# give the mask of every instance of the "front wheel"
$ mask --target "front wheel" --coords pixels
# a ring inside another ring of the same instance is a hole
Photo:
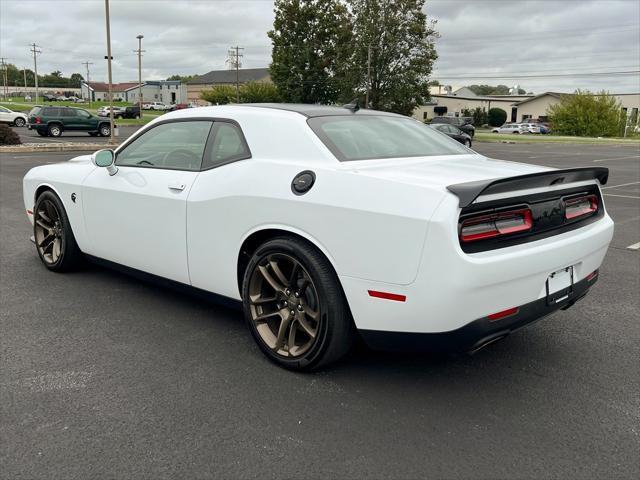
[[[269,241],[258,248],[251,258],[244,274],[243,287],[243,304],[246,322],[258,346],[269,359],[283,367],[295,370],[313,370],[335,361],[345,355],[351,346],[353,331],[350,312],[336,274],[324,255],[311,245],[297,238],[280,237]]]
[[[23,127],[26,123],[26,122],[23,118],[19,117],[14,120],[14,125],[17,127]]]
[[[81,259],[81,253],[74,237],[65,209],[58,197],[51,191],[45,191],[38,197],[33,211],[34,219],[34,236],[38,254],[45,267],[53,271],[61,272],[70,270],[77,266]]]
[[[110,136],[110,131],[111,133],[110,127],[108,124],[104,124],[100,126],[99,131],[100,135],[105,137]]]
[[[464,144],[466,147],[471,148],[472,144],[471,140],[469,139],[465,139]]]

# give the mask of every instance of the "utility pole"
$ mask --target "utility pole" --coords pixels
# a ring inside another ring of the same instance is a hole
[[[31,52],[33,53],[34,65],[34,69],[35,91],[35,104],[39,103],[38,102],[38,84],[37,61],[37,54],[41,54],[41,50],[37,50],[39,46],[34,43],[30,46],[32,46]]]
[[[7,95],[7,65],[5,61],[5,57],[0,57],[0,65],[2,69],[3,87],[3,96],[6,101]]]
[[[113,106],[112,83],[112,60],[111,49],[110,26],[109,0],[105,0],[105,16],[106,26],[107,48],[107,55],[106,57],[108,65],[108,95],[110,111],[110,143],[114,144],[114,117]]]
[[[24,83],[25,90],[25,94],[26,96],[27,88],[27,82],[26,71],[26,67],[23,67]]]
[[[89,65],[90,65],[94,64],[91,62],[87,61],[81,63],[86,66],[86,81],[89,100],[89,108],[91,108],[91,96],[90,78],[90,74]]]
[[[144,36],[139,34],[136,38],[138,39],[139,45],[137,52],[138,56],[139,83],[139,102],[138,100],[139,108],[139,119],[142,120],[142,114],[143,110],[142,106],[143,102],[141,72],[141,57],[144,50],[141,49],[141,43]]]
[[[236,76],[236,102],[240,104],[239,85],[239,78],[240,58],[244,55],[240,54],[240,50],[244,50],[244,47],[235,46],[230,50],[229,54],[235,56],[235,60],[232,62],[235,64]]]
[[[371,60],[372,48],[370,43],[367,48],[367,85],[366,89],[365,108],[369,108],[369,100],[371,84]]]

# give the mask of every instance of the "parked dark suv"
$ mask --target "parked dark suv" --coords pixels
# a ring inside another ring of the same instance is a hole
[[[62,135],[63,131],[86,131],[92,136],[110,136],[110,125],[108,120],[91,114],[87,110],[72,107],[44,106],[36,106],[28,113],[28,128],[36,130],[39,135],[58,137]]]
[[[474,137],[475,132],[475,128],[472,124],[470,119],[466,117],[452,117],[438,116],[433,118],[431,122],[433,124],[447,124],[454,125],[472,138]]]

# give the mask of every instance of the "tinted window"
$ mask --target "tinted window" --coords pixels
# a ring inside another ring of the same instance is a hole
[[[76,116],[83,118],[88,118],[92,115],[90,113],[84,110],[78,109],[75,110]]]
[[[45,116],[58,117],[60,116],[60,109],[58,108],[45,107],[43,110],[42,114]]]
[[[250,153],[240,129],[237,125],[225,122],[216,122],[214,126],[213,135],[213,141],[206,154],[203,164],[203,169],[210,168],[215,166],[250,157]]]
[[[29,116],[34,116],[39,115],[42,109],[40,108],[42,107],[35,106],[37,107],[33,107],[29,113]]]
[[[173,122],[159,125],[150,129],[137,138],[117,154],[116,165],[187,170],[195,171],[200,169],[203,154],[212,123],[208,121],[187,121],[183,122]]]
[[[62,109],[60,109],[60,116],[63,117],[74,117],[75,115],[73,111],[74,110],[64,108]]]
[[[441,155],[460,154],[468,154],[468,151],[457,143],[438,134],[422,123],[405,117],[379,116],[366,116],[332,116],[309,118],[308,123],[317,135],[340,161]]]
[[[5,113],[9,113],[9,110],[5,108],[0,106],[0,112]]]

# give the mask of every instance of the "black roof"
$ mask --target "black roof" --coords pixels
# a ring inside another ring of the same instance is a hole
[[[193,85],[204,84],[235,84],[236,80],[236,69],[232,70],[221,70],[211,71],[205,74],[199,76],[186,83]],[[264,80],[270,77],[268,68],[255,68],[251,69],[239,69],[237,73],[239,83],[245,83],[251,81],[255,81]]]
[[[401,117],[403,116],[393,113],[360,108],[355,113],[350,109],[343,106],[333,106],[313,104],[265,103],[242,103],[235,106],[248,106],[275,109],[284,110],[298,113],[310,118],[314,117],[329,116],[342,116],[350,114],[357,115],[373,115],[380,116],[380,115]]]

